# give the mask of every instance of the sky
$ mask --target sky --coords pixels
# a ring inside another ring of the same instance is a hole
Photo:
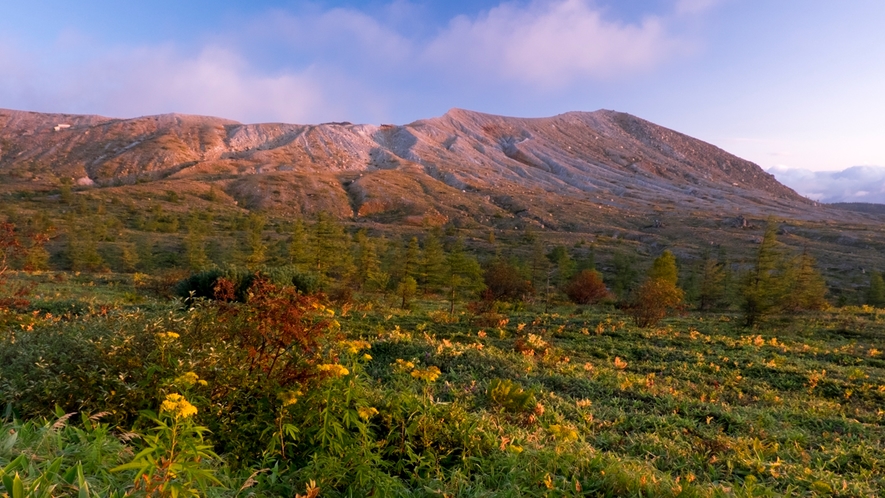
[[[320,0],[312,2],[285,0],[154,0],[150,2],[33,0],[0,7],[0,108],[127,117],[173,112],[219,116],[245,122],[316,123],[334,121],[402,124],[442,114],[455,107],[508,116],[541,117],[572,111],[612,109],[629,113],[711,143],[760,165],[803,195],[826,202],[842,201],[885,202],[885,35],[885,2],[878,0],[528,0]]]

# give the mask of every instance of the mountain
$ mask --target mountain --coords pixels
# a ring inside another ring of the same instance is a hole
[[[197,208],[212,189],[233,209],[261,210],[280,216],[311,215],[323,210],[349,221],[375,227],[449,225],[466,229],[513,231],[530,227],[589,240],[616,239],[647,248],[668,247],[693,256],[711,245],[751,246],[769,215],[782,222],[785,243],[810,249],[834,272],[847,273],[868,265],[885,268],[881,213],[842,209],[818,204],[797,194],[756,165],[707,143],[628,114],[613,111],[571,112],[548,118],[510,118],[452,108],[443,116],[402,125],[315,124],[244,124],[220,118],[171,114],[127,119],[0,110],[0,195],[26,191],[51,194],[66,177],[82,187],[133,200],[157,198],[157,192],[174,192]]]
[[[385,218],[391,221],[414,220],[415,216],[443,221],[499,216],[524,218],[557,227],[582,210],[690,205],[694,208],[791,211],[808,208],[814,204],[782,185],[756,165],[703,142],[627,114],[612,111],[572,112],[549,118],[531,119],[510,118],[454,109],[442,116],[402,126],[331,123],[316,125],[265,124],[245,125],[224,119],[173,114],[126,119],[0,110],[0,173],[38,184],[50,185],[67,175],[82,185],[115,186],[162,180],[192,180],[217,183],[248,207],[309,214],[322,209],[344,216]]]

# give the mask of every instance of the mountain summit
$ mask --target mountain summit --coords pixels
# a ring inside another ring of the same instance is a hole
[[[349,123],[302,125],[274,123],[247,125],[219,118],[173,114],[126,119],[0,110],[0,173],[14,183],[54,185],[63,177],[73,178],[78,184],[120,188],[128,185],[161,182],[168,188],[177,181],[183,189],[216,184],[246,207],[307,214],[323,210],[345,217],[425,223],[468,222],[512,225],[513,219],[552,228],[578,228],[592,222],[598,213],[662,211],[679,207],[728,212],[800,212],[813,205],[754,164],[704,142],[625,113],[611,111],[571,112],[548,118],[510,118],[453,108],[442,116],[402,125],[356,125]]]

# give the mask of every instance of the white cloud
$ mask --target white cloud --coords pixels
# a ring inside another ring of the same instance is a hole
[[[679,34],[677,17],[709,8],[715,0],[681,0],[669,16],[649,16],[636,23],[614,21],[590,0],[534,0],[529,3],[505,2],[474,17],[459,16],[437,31],[416,32],[401,18],[421,7],[404,0],[394,0],[376,16],[351,8],[321,9],[315,5],[296,14],[278,9],[245,19],[209,37],[193,50],[172,43],[146,46],[99,46],[96,37],[68,31],[59,32],[56,45],[28,49],[0,37],[0,106],[55,112],[81,112],[123,117],[170,112],[214,115],[248,122],[263,121],[313,122],[335,120],[385,120],[391,109],[431,100],[444,109],[456,104],[460,97],[487,94],[490,100],[527,91],[548,94],[595,80],[615,79],[647,72],[691,50],[691,43]]]
[[[182,54],[171,46],[127,48],[102,53],[83,63],[25,64],[25,55],[8,46],[0,46],[0,64],[6,69],[0,79],[0,106],[37,110],[47,112],[79,112],[124,117],[171,112],[211,115],[249,122],[260,121],[317,122],[328,116],[346,116],[355,103],[333,96],[333,90],[360,97],[360,90],[343,91],[349,85],[344,77],[309,66],[298,71],[288,71],[277,74],[262,74],[254,69],[243,56],[228,48],[208,46],[195,55]]]
[[[803,196],[826,203],[839,202],[864,202],[885,204],[885,167],[873,166],[859,166],[851,167],[841,171],[813,171],[805,169],[789,168],[781,166],[775,166],[768,170],[782,183],[790,187]]]
[[[582,79],[605,79],[650,70],[677,54],[686,52],[690,47],[688,43],[669,33],[664,18],[649,16],[639,24],[626,24],[608,20],[586,0],[561,0],[552,2],[536,1],[525,7],[515,3],[504,3],[473,20],[464,16],[454,19],[445,31],[428,46],[424,56],[428,62],[446,70],[462,74],[481,74],[486,78],[504,82],[513,80],[546,89],[566,86]]]

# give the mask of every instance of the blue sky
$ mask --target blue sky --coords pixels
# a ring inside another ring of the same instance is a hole
[[[442,114],[452,106],[511,116],[547,116],[574,110],[613,109],[628,112],[712,143],[774,171],[786,184],[811,171],[838,171],[857,166],[849,177],[870,173],[869,181],[883,181],[879,169],[885,166],[885,58],[885,2],[878,0],[576,0],[452,1],[423,0],[253,1],[159,0],[148,2],[35,0],[3,6],[0,17],[0,107],[51,112],[90,113],[121,117],[172,112],[214,115],[244,121],[405,123]],[[822,186],[802,187],[823,200],[822,188],[835,181],[822,172]]]

